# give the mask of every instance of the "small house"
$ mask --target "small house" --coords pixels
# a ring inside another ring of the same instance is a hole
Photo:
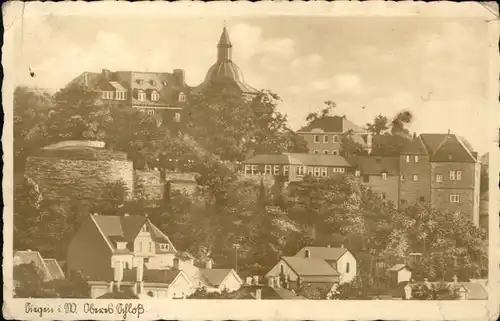
[[[396,264],[387,270],[389,274],[390,278],[391,285],[396,285],[403,282],[409,282],[411,279],[412,273],[408,267],[404,264]]]

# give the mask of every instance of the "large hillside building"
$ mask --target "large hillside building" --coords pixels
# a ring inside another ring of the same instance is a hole
[[[234,90],[244,95],[251,96],[255,95],[259,92],[254,88],[245,82],[242,72],[232,59],[232,44],[229,38],[228,32],[226,27],[224,27],[217,47],[217,60],[214,65],[212,65],[208,71],[204,81],[199,85],[193,89],[192,94],[203,94],[212,86],[221,85],[231,90]]]

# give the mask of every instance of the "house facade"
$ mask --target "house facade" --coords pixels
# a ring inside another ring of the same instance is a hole
[[[323,177],[323,178],[346,174],[351,166],[344,157],[336,155],[288,153],[280,154],[263,154],[257,155],[243,162],[243,173],[248,176],[257,176],[261,175],[268,176],[280,176],[284,177],[285,181],[294,182],[302,180],[304,176],[309,175],[313,177]]]
[[[122,107],[135,108],[148,114],[154,116],[161,122],[179,122],[181,118],[183,106],[185,105],[190,88],[185,84],[185,72],[181,69],[174,69],[172,73],[156,72],[120,71],[111,71],[107,69],[103,69],[100,73],[92,72],[84,72],[71,81],[68,85],[77,84],[96,90],[100,93],[100,97],[103,102]]]
[[[347,133],[351,133],[351,138],[357,143],[364,147],[367,151],[371,151],[371,134],[364,129],[356,125],[347,119],[346,116],[326,116],[314,120],[308,125],[300,129],[297,134],[305,140],[309,149],[309,152],[313,154],[318,154],[341,155],[342,151],[342,137]]]

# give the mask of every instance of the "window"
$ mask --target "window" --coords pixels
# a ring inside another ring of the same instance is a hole
[[[251,173],[251,165],[245,165],[245,173],[246,175],[250,175]]]
[[[288,176],[289,172],[289,167],[288,165],[284,165],[283,168],[283,174],[284,176]]]
[[[147,110],[147,114],[150,115],[155,115],[155,111],[153,110]]]
[[[408,155],[406,155],[405,159],[407,164],[408,163],[410,162],[410,156]]]
[[[406,200],[402,199],[400,201],[401,204],[406,204]]]
[[[328,155],[329,153],[329,151],[328,150],[324,150],[323,153],[323,154]]]
[[[305,252],[305,256],[306,258],[310,258],[310,250],[306,249]]]
[[[118,100],[125,100],[126,98],[126,92],[122,91],[116,91],[115,95],[115,99]]]
[[[322,170],[318,167],[314,167],[314,175],[315,177],[319,177],[320,176],[320,172]]]
[[[384,199],[385,201],[386,197],[386,193],[382,193],[381,195],[383,200]]]
[[[143,101],[146,100],[146,96],[145,92],[141,90],[141,91],[138,92],[138,99],[139,101]]]
[[[459,180],[457,181],[461,180],[462,176],[462,171],[456,171],[456,180]]]
[[[302,176],[305,175],[305,167],[303,166],[299,166],[298,165],[297,170],[296,172],[298,176]]]
[[[423,202],[424,200],[425,202],[425,197],[424,196],[420,196],[419,199],[419,201]]]
[[[185,94],[181,92],[180,94],[179,92],[179,101],[181,102],[185,102],[186,100],[186,96]]]
[[[436,177],[436,182],[442,182],[443,178],[443,176],[439,174],[437,174]]]
[[[318,150],[314,150],[313,153],[315,154],[319,154],[319,151]]]
[[[400,175],[400,180],[403,181],[404,179],[404,175]]]
[[[417,163],[418,163],[419,159],[419,157],[420,156],[416,155],[414,157],[414,162]]]
[[[355,174],[356,177],[360,177],[361,173],[358,169],[357,171],[356,169]]]
[[[449,179],[451,180],[455,180],[455,171],[450,171],[449,174]]]
[[[157,91],[153,91],[151,94],[151,100],[154,101],[158,101],[159,99],[159,93]]]
[[[418,181],[418,175],[413,175],[413,181]]]
[[[153,86],[156,86],[156,81],[154,80],[150,80],[150,84]]]
[[[450,197],[450,202],[453,203],[458,203],[460,202],[460,198],[458,194],[451,194]]]
[[[334,143],[339,141],[339,140],[338,136],[334,135],[333,137],[333,141]]]
[[[326,177],[327,175],[327,169],[328,168],[325,167],[321,168],[321,175],[322,177]]]
[[[113,99],[113,92],[111,91],[103,91],[101,94],[101,98],[104,99]]]
[[[251,165],[251,173],[252,175],[256,175],[257,173],[257,165]]]
[[[341,173],[344,173],[345,172],[345,168],[340,168],[337,170]]]
[[[271,173],[271,165],[265,165],[265,173],[266,175],[270,175]]]
[[[369,182],[369,175],[363,175],[363,180],[365,183]]]
[[[312,167],[308,167],[308,174],[312,176],[313,174],[314,168]]]
[[[381,174],[382,176],[382,180],[387,180],[387,173],[383,173]]]
[[[339,152],[336,150],[335,150],[331,153],[334,155],[339,155]]]
[[[279,165],[275,165],[274,168],[274,172],[273,170],[274,175],[278,175],[280,171],[280,167]]]
[[[349,273],[350,268],[350,264],[348,261],[346,264],[346,273]]]
[[[142,241],[140,241],[139,244],[139,252],[142,252]]]
[[[319,143],[320,142],[320,138],[319,135],[314,135],[314,141],[315,143]]]
[[[181,117],[180,113],[176,112],[174,116],[174,121],[176,122],[180,122]]]
[[[280,266],[280,273],[283,274],[284,274],[284,266],[282,263]]]
[[[329,139],[328,135],[324,135],[323,138],[323,143],[328,143],[328,139]]]
[[[149,242],[149,252],[153,252],[153,243],[151,242]]]

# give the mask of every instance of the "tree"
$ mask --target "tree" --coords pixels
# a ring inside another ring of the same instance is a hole
[[[14,238],[13,240],[15,249],[28,249],[33,248],[36,244],[33,240],[31,231],[39,225],[40,208],[43,201],[43,196],[37,183],[28,177],[24,176],[20,179],[18,179],[14,186]]]
[[[14,297],[19,298],[55,298],[59,295],[51,289],[46,287],[46,285],[43,279],[43,274],[41,270],[32,262],[31,263],[27,263],[15,265],[13,270],[14,290]]]
[[[71,84],[57,92],[54,97],[55,103],[49,114],[47,121],[47,133],[49,141],[54,142],[65,140],[105,140],[108,135],[109,128],[112,124],[113,120],[111,116],[110,107],[100,100],[100,92],[85,86],[77,84]]]
[[[328,100],[324,102],[325,106],[320,112],[310,113],[308,115],[305,120],[308,122],[308,126],[309,125],[316,120],[325,117],[330,116],[333,109],[337,107],[335,102],[331,100]]]
[[[46,131],[45,124],[49,111],[53,104],[52,96],[45,92],[38,91],[25,87],[16,87],[14,94],[14,99],[13,103],[14,109],[14,113],[13,117],[14,121],[14,170],[21,173],[24,169],[24,164],[26,156],[44,144],[46,137]]]
[[[368,131],[375,135],[379,135],[384,133],[390,128],[389,123],[389,119],[385,116],[378,114],[375,118],[373,122],[373,124],[369,123],[366,124],[366,129],[367,127]]]

